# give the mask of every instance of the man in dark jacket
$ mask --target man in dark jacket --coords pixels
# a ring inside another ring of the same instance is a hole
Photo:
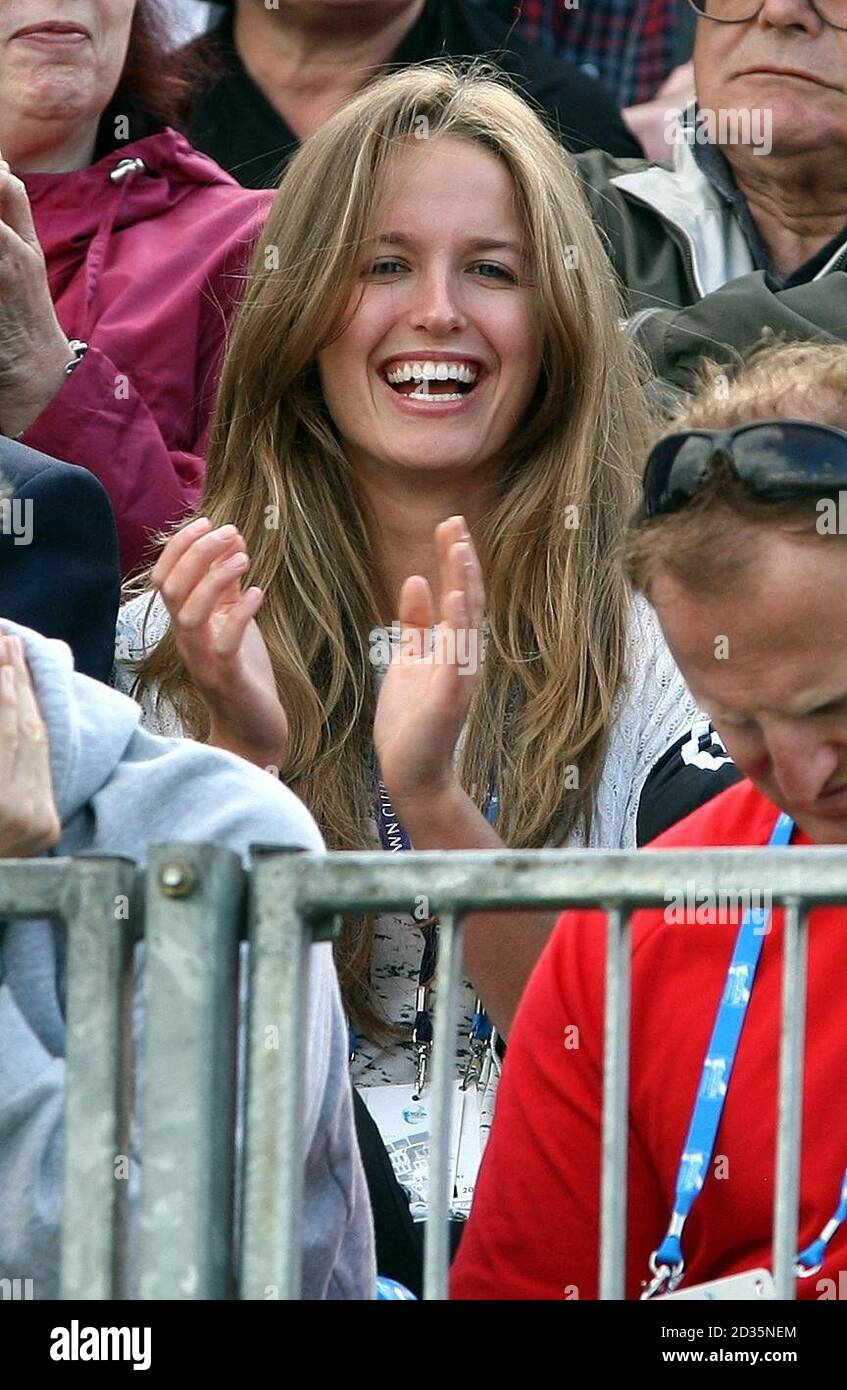
[[[107,682],[113,666],[116,616],[121,589],[115,523],[108,496],[99,481],[87,470],[55,460],[0,436],[0,613],[11,620],[69,644],[77,671]]]
[[[641,147],[625,125],[612,95],[604,86],[565,61],[543,53],[516,35],[500,16],[469,0],[364,0],[342,6],[329,0],[289,0],[278,8],[267,8],[262,0],[236,0],[219,26],[193,44],[193,51],[209,68],[209,75],[194,99],[186,131],[195,146],[208,154],[249,188],[275,185],[297,145],[380,71],[440,57],[488,57],[497,63],[573,151],[600,148],[620,156],[640,156]]]
[[[577,156],[576,165],[624,289],[629,326],[648,352],[656,376],[685,391],[691,388],[702,357],[728,362],[770,333],[797,339],[845,340],[847,325],[847,30],[831,26],[822,15],[846,24],[843,7],[830,0],[750,0],[745,9],[741,1],[712,0],[709,17],[698,18],[694,58],[698,102],[678,123],[668,111],[668,164],[613,159],[597,151]]]

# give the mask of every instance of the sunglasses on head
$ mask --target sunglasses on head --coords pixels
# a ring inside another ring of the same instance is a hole
[[[722,461],[727,463],[750,494],[762,500],[774,502],[824,494],[847,487],[847,431],[800,420],[766,420],[727,430],[691,429],[660,439],[649,455],[644,474],[640,520],[675,512],[688,505]]]

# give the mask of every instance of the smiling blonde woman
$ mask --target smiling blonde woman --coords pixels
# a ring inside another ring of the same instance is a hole
[[[520,98],[483,74],[439,66],[405,70],[370,87],[308,140],[287,170],[260,246],[224,370],[200,514],[169,542],[151,578],[158,595],[138,597],[124,609],[119,636],[120,679],[141,696],[152,724],[215,742],[279,772],[309,806],[333,850],[378,847],[387,804],[417,849],[560,845],[633,846],[642,791],[652,768],[691,725],[696,709],[643,600],[631,597],[617,557],[648,426],[635,364],[619,332],[612,274],[570,170],[554,138]],[[411,1036],[421,964],[421,931],[410,917],[349,924],[337,953],[345,998],[359,1040],[353,1078],[360,1084],[415,1082],[416,1058]],[[514,913],[467,921],[468,1012],[477,992],[504,1033],[554,916]],[[413,635],[439,624],[442,651],[462,651],[461,635],[477,634],[485,657],[475,671],[411,644],[405,660],[375,665],[373,636],[398,621]]]

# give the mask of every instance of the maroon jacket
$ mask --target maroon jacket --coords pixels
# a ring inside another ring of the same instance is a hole
[[[227,324],[240,292],[252,245],[273,199],[273,192],[248,191],[171,129],[127,145],[79,172],[25,175],[36,228],[46,257],[52,298],[64,333],[90,343],[89,353],[22,438],[32,448],[91,470],[108,490],[116,516],[124,575],[135,572],[151,556],[150,535],[179,519],[198,499],[204,475],[206,434],[219,372]]]

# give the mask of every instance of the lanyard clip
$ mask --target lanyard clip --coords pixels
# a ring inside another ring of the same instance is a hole
[[[477,995],[471,1027],[468,1037],[470,1050],[461,1085],[464,1092],[472,1082],[478,1089],[487,1084],[492,1050],[493,1030],[481,1000]]]
[[[658,1251],[654,1251],[649,1260],[649,1268],[654,1277],[646,1286],[640,1297],[640,1301],[650,1300],[665,1293],[669,1294],[675,1291],[682,1280],[685,1262],[681,1260],[673,1265],[657,1262]]]
[[[480,1083],[480,1088],[484,1091],[488,1087],[492,1073],[498,1082],[501,1074],[501,1060],[497,1051],[498,1032],[493,1029],[489,1040]]]
[[[487,1055],[489,1051],[489,1040],[472,1037],[470,1043],[470,1050],[461,1085],[461,1090],[466,1090],[473,1083],[476,1087],[480,1086]]]
[[[415,1102],[420,1101],[425,1085],[431,1047],[431,1042],[421,1042],[416,1045],[417,1058],[416,1065],[416,1079],[415,1088],[412,1098]]]

